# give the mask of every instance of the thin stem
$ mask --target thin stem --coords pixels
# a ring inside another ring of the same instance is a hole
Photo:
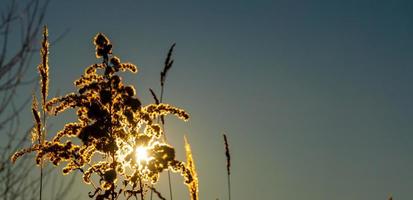
[[[229,200],[231,200],[231,190],[230,179],[230,175],[229,173],[227,177],[228,185],[228,194]]]
[[[139,185],[141,192],[140,191],[141,200],[144,200],[143,188],[142,181],[141,177],[139,175]]]
[[[150,200],[152,200],[153,196],[153,190],[151,190],[150,196]],[[150,187],[153,187],[152,183]]]
[[[43,178],[43,160],[41,160],[40,166],[41,164],[40,171],[40,194],[39,199],[42,200],[42,192]]]
[[[110,129],[110,136],[113,137],[113,117],[112,119],[113,111],[113,102],[112,89],[113,91],[112,84],[112,75],[107,75],[107,77],[109,82],[110,96],[109,109],[110,123],[109,121]],[[104,58],[103,62],[106,66],[106,71],[110,67],[108,62],[108,58],[107,54]],[[116,168],[116,164],[117,164],[115,159],[115,155],[113,154],[111,154],[112,158],[112,162],[113,161],[115,165],[114,169]],[[114,190],[115,190],[113,185],[112,186],[111,188],[112,192],[112,196],[111,194],[112,200],[116,199],[115,198],[114,194],[113,196]],[[113,184],[115,183],[111,183]]]
[[[10,167],[8,167],[7,170],[7,175],[6,184],[6,188],[4,194],[5,192],[5,200],[8,200],[8,194],[10,187],[10,176],[11,172],[10,171]]]
[[[160,79],[161,91],[159,102],[156,97],[156,96],[152,90],[150,89],[151,92],[154,97],[156,103],[158,104],[162,103],[163,99],[164,91],[164,87],[167,73],[172,66],[173,62],[173,60],[171,60],[172,53],[175,46],[175,42],[170,48],[168,52],[167,58],[166,58],[164,67],[160,75],[161,75]],[[163,132],[163,137],[165,142],[167,141],[165,127],[165,121],[163,116],[158,116],[157,118],[158,124],[160,118]],[[173,199],[172,188],[170,171],[168,169],[168,181],[170,197],[171,200]],[[152,188],[151,193],[151,200],[152,200],[153,190]]]
[[[168,181],[169,185],[170,199],[172,200],[173,199],[172,195],[172,191],[171,176],[169,169],[168,171]]]
[[[173,200],[173,194],[172,190],[171,175],[170,170],[166,171],[168,172],[168,183],[169,187],[170,199]],[[163,120],[161,124],[162,125],[162,129],[164,132],[163,137],[164,135],[164,139],[165,141],[167,140],[166,136],[165,125]],[[161,96],[160,102],[162,102],[162,93]]]
[[[46,110],[45,106],[42,106],[43,116],[42,115],[43,123],[43,129],[41,137],[41,145],[43,145],[46,135]],[[43,181],[43,158],[41,158],[40,167],[40,192],[39,196],[40,200],[42,200]]]
[[[160,103],[162,103],[163,99],[164,89],[164,85],[161,85],[161,90],[160,99]]]
[[[168,183],[169,187],[170,199],[173,200],[172,184],[171,181],[171,174],[169,170],[167,171],[168,173]],[[163,102],[164,88],[164,84],[161,85],[160,104],[161,103]],[[166,133],[165,129],[165,125],[164,120],[161,120],[162,125],[162,129],[164,132],[163,136],[164,136],[165,141],[167,141]]]

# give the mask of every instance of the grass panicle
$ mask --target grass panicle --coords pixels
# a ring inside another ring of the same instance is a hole
[[[41,44],[41,62],[38,67],[38,69],[40,76],[40,84],[42,100],[42,104],[43,108],[45,108],[47,96],[48,95],[49,75],[49,57],[48,59],[49,51],[48,32],[47,26],[44,26],[43,31],[43,38]]]
[[[191,174],[192,178],[193,179],[191,183],[187,184],[190,195],[190,199],[193,200],[198,200],[199,198],[199,185],[198,178],[196,170],[192,152],[191,147],[185,135],[184,138],[186,157],[187,162],[186,164]]]
[[[228,196],[229,200],[231,200],[231,183],[230,178],[231,172],[230,167],[231,169],[231,160],[229,146],[228,140],[226,134],[223,134],[225,149],[226,162],[227,176],[228,192]]]
[[[161,86],[164,86],[166,79],[168,71],[170,70],[173,64],[174,60],[172,59],[172,55],[174,48],[176,44],[174,43],[173,43],[170,48],[168,52],[167,57],[166,57],[163,70],[161,71],[160,78]]]
[[[36,94],[33,94],[32,107],[32,112],[34,120],[34,127],[31,133],[32,143],[33,141],[33,143],[37,141],[40,145],[41,143],[42,135],[41,137],[42,131],[42,123],[40,117],[40,116],[37,99],[35,95]]]
[[[225,149],[226,163],[226,167],[228,175],[232,174],[230,173],[231,163],[231,159],[230,155],[229,146],[228,140],[226,134],[223,134]]]
[[[39,145],[42,146],[44,142],[46,135],[46,105],[48,93],[49,83],[49,49],[48,34],[48,30],[47,26],[44,26],[43,30],[40,54],[41,54],[41,62],[38,67],[38,71],[40,76],[40,86],[42,102],[42,113],[43,129],[38,133],[39,135]],[[41,159],[40,164],[40,192],[39,196],[40,200],[42,199],[43,183],[43,159]]]

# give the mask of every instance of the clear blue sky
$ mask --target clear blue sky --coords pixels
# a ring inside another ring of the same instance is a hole
[[[147,89],[151,87],[159,91],[159,75],[165,55],[171,43],[176,42],[175,63],[168,77],[165,98],[167,102],[187,109],[193,117],[188,124],[171,119],[166,123],[170,141],[177,149],[179,158],[184,159],[183,134],[188,136],[194,152],[200,180],[200,199],[226,199],[225,160],[221,133],[226,132],[229,136],[233,161],[233,199],[340,200],[357,199],[361,200],[386,199],[390,193],[397,199],[413,199],[413,122],[413,1],[363,1],[355,0],[337,1],[333,0],[317,1],[148,1],[134,0],[114,1],[105,0],[93,1],[51,1],[46,19],[51,39],[70,29],[63,39],[51,47],[51,95],[59,90],[60,94],[75,90],[72,83],[88,65],[96,62],[91,38],[98,32],[104,32],[114,43],[114,53],[123,60],[135,63],[140,67],[140,74],[127,76],[127,82],[135,84],[144,103],[150,103],[151,99]],[[187,194],[179,176],[174,176],[175,199],[187,199]],[[74,190],[82,193],[85,200],[89,187],[79,183]],[[162,176],[161,189],[167,194],[165,183],[168,177]],[[60,128],[65,121],[54,121],[54,130]],[[68,120],[74,118],[69,114],[63,117]],[[21,91],[22,97],[31,91]]]

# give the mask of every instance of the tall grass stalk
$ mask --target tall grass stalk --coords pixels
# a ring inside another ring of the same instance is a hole
[[[40,76],[40,80],[42,103],[42,130],[38,133],[39,135],[39,141],[40,145],[43,145],[46,135],[46,101],[48,92],[49,78],[49,66],[48,59],[49,49],[48,34],[48,30],[46,26],[44,26],[43,33],[43,39],[41,43],[42,48],[41,49],[41,62],[38,67],[38,69]],[[39,199],[41,200],[42,198],[43,184],[43,158],[40,163],[40,190]]]
[[[164,67],[160,74],[160,83],[161,87],[160,98],[158,99],[155,93],[151,88],[150,91],[154,99],[156,104],[159,104],[163,102],[165,86],[166,79],[167,75],[173,64],[174,60],[172,59],[172,55],[174,48],[176,44],[174,43],[173,43],[170,48],[164,63]],[[167,171],[168,175],[168,183],[169,189],[170,199],[173,200],[173,196],[171,179],[171,175],[169,170]],[[160,116],[161,124],[162,128],[164,132],[163,136],[165,141],[167,141],[167,139],[165,127],[165,123],[164,116]],[[153,192],[155,191],[151,190],[150,200],[151,199],[152,200]]]
[[[168,52],[168,54],[164,64],[164,68],[162,72],[161,73],[161,81],[160,79],[161,85],[161,91],[160,98],[159,102],[161,103],[163,102],[164,92],[164,87],[168,71],[170,70],[174,61],[172,58],[172,53],[174,48],[176,44],[174,43],[170,48]],[[172,186],[171,179],[171,175],[169,169],[168,172],[168,182],[170,197],[171,200],[173,200]],[[162,128],[164,130],[164,134],[163,135],[166,142],[167,140],[165,126],[165,121],[163,116],[161,116]]]

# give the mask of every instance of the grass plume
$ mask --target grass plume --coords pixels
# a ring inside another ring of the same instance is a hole
[[[42,104],[43,108],[45,108],[47,96],[48,95],[49,75],[49,61],[48,57],[49,51],[48,32],[48,30],[46,26],[44,26],[43,31],[43,39],[41,43],[41,62],[38,67],[38,69],[40,76],[40,81],[42,100]]]
[[[228,190],[228,194],[229,200],[231,200],[231,183],[230,178],[231,170],[230,172],[231,164],[231,159],[230,155],[229,146],[228,140],[226,134],[223,134],[225,149],[226,162],[227,174]]]
[[[191,200],[198,200],[199,198],[199,184],[194,161],[190,145],[186,137],[184,135],[185,149],[187,162],[186,164],[192,176],[193,181],[187,185],[189,190]]]
[[[43,31],[43,38],[41,44],[41,62],[38,67],[38,69],[40,77],[40,83],[42,102],[42,107],[43,115],[42,113],[43,126],[43,130],[39,131],[39,145],[43,145],[46,135],[46,103],[48,94],[49,78],[49,57],[48,59],[49,52],[48,31],[47,26],[44,26]],[[41,159],[40,166],[41,167],[40,172],[40,192],[39,196],[40,200],[42,199],[43,181],[43,159]]]
[[[161,80],[161,85],[162,87],[165,83],[167,75],[167,73],[171,68],[173,64],[174,60],[172,58],[172,53],[176,44],[174,43],[173,43],[168,52],[167,57],[164,64],[164,68],[161,72],[161,76],[160,82]]]

